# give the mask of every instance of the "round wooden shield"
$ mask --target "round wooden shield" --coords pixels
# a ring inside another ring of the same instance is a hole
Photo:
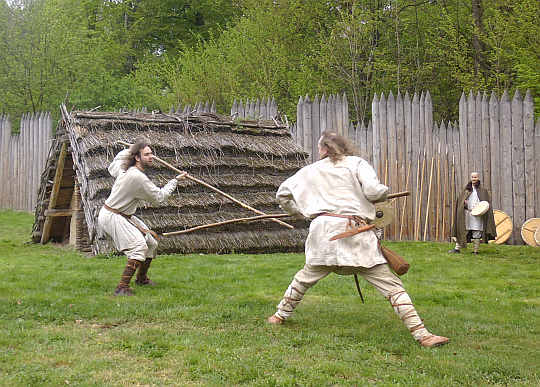
[[[508,240],[511,235],[513,227],[513,222],[506,213],[500,210],[494,210],[494,217],[497,235],[496,240],[490,240],[489,243],[502,244]]]
[[[480,201],[471,211],[471,215],[476,216],[481,216],[485,214],[488,210],[490,206],[489,207],[489,202],[485,201]]]
[[[538,228],[535,233],[534,238],[537,244],[540,245],[540,228]]]
[[[524,223],[521,229],[521,234],[523,239],[527,244],[531,246],[538,247],[539,245],[535,240],[535,234],[537,230],[540,226],[540,218],[531,218]]]

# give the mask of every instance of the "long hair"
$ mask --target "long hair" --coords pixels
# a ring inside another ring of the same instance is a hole
[[[136,161],[135,156],[137,156],[141,157],[141,152],[144,148],[149,147],[150,147],[150,144],[146,142],[137,142],[130,147],[129,152],[125,157],[122,167],[125,171],[132,166],[135,165]]]
[[[328,151],[328,157],[331,162],[335,163],[342,159],[346,156],[350,156],[355,155],[356,151],[354,143],[346,139],[342,136],[334,132],[324,131],[321,136],[320,143],[321,147],[326,146]]]

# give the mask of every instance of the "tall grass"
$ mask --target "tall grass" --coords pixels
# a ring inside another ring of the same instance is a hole
[[[157,257],[148,274],[159,286],[155,288],[135,287],[135,297],[111,297],[125,263],[125,258],[84,257],[69,248],[50,244],[45,246],[29,244],[33,216],[11,211],[0,211],[0,260],[3,274],[0,281],[0,386],[62,385],[83,386],[371,386],[539,386],[540,249],[527,246],[481,246],[481,255],[445,253],[453,246],[433,243],[385,243],[409,259],[412,268],[402,279],[428,329],[434,333],[451,337],[450,345],[433,349],[420,348],[387,302],[365,283],[361,283],[366,303],[361,303],[352,278],[330,275],[310,290],[294,316],[283,326],[271,326],[266,323],[295,273],[303,266],[304,256],[299,254],[241,255],[174,255]]]

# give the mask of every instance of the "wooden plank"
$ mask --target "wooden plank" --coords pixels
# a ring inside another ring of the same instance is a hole
[[[476,100],[471,90],[469,97],[467,101],[467,123],[466,127],[467,149],[466,148],[467,155],[467,159],[465,166],[464,174],[462,178],[465,179],[465,176],[469,177],[471,172],[477,171],[477,166],[475,156],[477,152],[476,143],[476,139],[479,134],[476,130]]]
[[[77,210],[71,209],[48,209],[44,211],[44,216],[47,217],[47,216],[52,217],[67,217],[72,216],[78,212]]]
[[[309,155],[309,161],[312,162],[314,161],[314,153],[311,147],[311,140],[313,133],[312,123],[311,121],[312,115],[311,110],[312,112],[312,105],[311,100],[307,94],[303,104],[303,111],[302,115],[303,117],[304,139],[303,144],[304,142],[304,149]]]
[[[373,149],[372,153],[373,159],[373,166],[380,179],[381,166],[380,147],[380,114],[379,99],[376,93],[372,101],[372,141]]]
[[[61,151],[58,160],[58,167],[56,171],[53,186],[49,200],[49,204],[48,209],[55,209],[57,199],[60,188],[61,181],[62,179],[63,169],[66,159],[69,142],[65,141],[62,145]],[[49,239],[54,217],[46,216],[42,232],[41,243],[46,244]]]
[[[341,100],[341,111],[342,121],[343,131],[344,135],[347,135],[347,131],[349,127],[348,102],[347,98],[345,93],[343,93]]]
[[[464,92],[462,94],[459,105],[459,143],[460,149],[456,154],[459,158],[455,159],[457,179],[460,181],[459,185],[461,186],[461,181],[467,178],[468,173],[468,140],[467,136],[468,134],[467,130],[468,124],[468,107]]]
[[[325,131],[329,130],[328,127],[327,119],[328,115],[328,102],[326,97],[323,93],[323,95],[320,102],[320,120],[319,118],[320,125],[320,129],[321,133]]]
[[[477,172],[482,176],[484,175],[483,171],[489,172],[490,171],[483,168],[483,160],[482,156],[483,148],[482,116],[482,95],[478,90],[475,100],[475,114],[474,131],[475,135],[473,136],[474,146],[474,151],[473,155],[474,159],[474,167]]]
[[[425,141],[426,148],[428,149],[431,156],[435,156],[435,152],[437,148],[436,144],[434,144],[433,137],[433,130],[434,126],[433,121],[433,112],[431,95],[429,91],[426,91],[424,98],[424,124],[426,140]]]
[[[523,114],[524,138],[524,151],[525,187],[525,215],[526,219],[530,219],[536,216],[537,214],[535,210],[539,204],[535,199],[536,191],[540,190],[540,182],[537,178],[535,167],[536,158],[540,158],[540,154],[535,154],[534,118],[534,102],[530,90],[528,90],[524,99]]]
[[[333,109],[335,119],[335,123],[334,130],[338,133],[344,136],[343,124],[342,107],[341,105],[342,103],[341,97],[338,95],[336,95],[334,100]]]
[[[304,144],[304,138],[303,117],[303,99],[304,98],[300,97],[297,106],[297,116],[296,139],[297,143],[301,145],[302,147]]]
[[[500,139],[499,102],[495,92],[492,92],[489,102],[489,116],[490,138],[490,164],[491,184],[490,184],[492,200],[492,205],[493,209],[501,209],[501,191],[500,187],[502,178],[501,176],[500,163],[500,159],[501,155],[500,150]]]
[[[489,105],[489,101],[486,93],[484,93],[482,98],[481,105],[481,115],[482,137],[482,164],[481,164],[483,179],[483,185],[491,191],[491,181],[492,183],[491,175],[492,171],[491,166],[491,143],[490,128]]]
[[[388,149],[388,131],[387,122],[388,118],[386,97],[382,93],[379,103],[379,111],[380,117],[379,126],[380,144],[379,142],[380,152],[380,173],[379,177],[384,184],[388,184],[387,175]]]
[[[390,192],[399,192],[398,180],[396,167],[397,163],[396,155],[397,151],[396,124],[396,101],[392,92],[390,91],[387,101],[387,107],[386,111],[387,117],[387,143],[388,149],[387,158],[388,168],[387,185],[390,189]],[[396,226],[398,223],[396,217],[397,211],[395,211],[394,221],[386,229],[387,235],[387,239],[391,240],[395,240],[396,232]],[[394,211],[397,209],[394,204]],[[397,203],[396,199],[393,204]]]
[[[512,144],[511,150],[512,166],[512,179],[514,198],[514,233],[515,243],[520,245],[524,243],[521,234],[521,228],[527,219],[525,216],[525,169],[524,138],[523,115],[523,102],[519,90],[516,90],[511,104],[512,114],[512,136],[511,140]]]
[[[313,158],[311,159],[316,162],[319,158],[318,153],[318,141],[320,138],[321,133],[320,128],[320,101],[318,95],[316,95],[312,105],[311,117],[311,126],[312,130],[311,135],[311,145]]]
[[[414,193],[412,181],[414,183],[413,169],[413,165],[416,165],[415,160],[417,155],[413,153],[413,144],[416,140],[412,138],[413,125],[412,120],[412,105],[409,93],[406,91],[403,102],[404,128],[405,128],[405,156],[407,172],[405,190],[410,191],[412,196]],[[413,206],[413,196],[404,197],[404,210],[402,214],[402,227],[400,240],[413,240],[413,221],[414,217]]]
[[[536,174],[536,187],[540,186],[540,174],[539,176],[540,167],[540,118],[536,123],[534,133],[534,144],[536,164],[535,168]],[[540,189],[536,189],[535,196],[535,214],[540,216]]]
[[[411,184],[414,188],[411,192],[411,203],[413,207],[412,225],[409,232],[412,240],[418,241],[418,232],[419,228],[417,226],[420,215],[419,213],[420,187],[421,163],[421,151],[419,137],[420,139],[420,101],[418,93],[414,93],[411,105],[412,130],[411,134],[412,144],[411,153],[412,151],[412,170],[410,179]]]
[[[397,151],[396,156],[397,192],[406,191],[407,160],[405,158],[406,152],[405,135],[406,137],[405,128],[404,102],[400,92],[398,92],[396,99],[395,123],[396,127],[396,143]],[[401,240],[401,229],[403,212],[404,206],[406,202],[405,199],[397,200],[395,202],[395,211],[396,215],[394,220],[395,232],[394,230],[395,235],[394,240]]]
[[[500,159],[501,183],[500,187],[501,195],[501,210],[507,214],[515,225],[513,198],[512,169],[512,151],[511,147],[512,135],[512,129],[511,106],[509,96],[507,91],[505,91],[500,102],[500,151],[499,155]],[[507,241],[510,244],[514,244],[514,231]]]
[[[374,147],[373,144],[373,134],[374,132],[373,127],[371,122],[369,122],[366,132],[366,144],[367,156],[369,161],[372,166],[374,165],[373,156]]]

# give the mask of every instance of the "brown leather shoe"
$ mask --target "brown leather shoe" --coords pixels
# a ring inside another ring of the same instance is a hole
[[[441,336],[431,335],[419,340],[420,345],[427,348],[431,348],[441,346],[446,344],[449,342],[449,338],[443,337]]]
[[[285,320],[282,318],[274,314],[268,318],[268,323],[274,325],[278,325],[282,324]]]
[[[122,287],[118,286],[115,290],[114,292],[114,296],[133,296],[134,294],[131,290],[130,288]]]
[[[142,286],[145,285],[153,286],[157,286],[158,285],[147,277],[145,280],[142,280],[136,279],[135,283],[138,285]]]

